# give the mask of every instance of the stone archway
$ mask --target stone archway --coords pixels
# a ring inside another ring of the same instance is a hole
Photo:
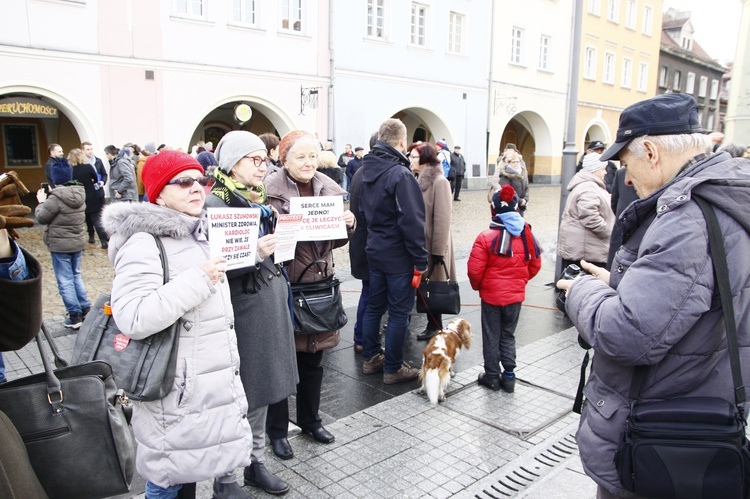
[[[586,151],[590,142],[597,140],[603,142],[607,146],[611,145],[612,136],[607,125],[604,121],[593,120],[586,125],[583,140],[583,146],[582,151]]]
[[[265,133],[275,133],[280,137],[292,130],[296,129],[291,119],[277,107],[257,97],[247,96],[236,96],[221,100],[202,113],[188,140],[189,145],[185,151],[189,151],[198,141],[213,142],[214,149],[225,133],[234,130],[245,130],[259,135]],[[253,112],[249,121],[241,125],[234,119],[234,110],[235,106],[242,103],[248,104]]]
[[[455,143],[454,137],[443,120],[439,116],[429,109],[418,107],[412,107],[403,109],[392,115],[392,118],[400,119],[407,128],[407,145],[418,140],[434,143],[439,139],[445,139],[450,149]]]
[[[59,143],[66,153],[71,149],[80,147],[81,142],[87,140],[99,145],[99,139],[92,126],[79,106],[59,94],[37,86],[27,85],[0,85],[0,100],[39,103],[57,111],[53,116],[47,117],[17,111],[21,108],[13,109],[9,106],[5,106],[0,121],[0,172],[14,169],[27,187],[33,193],[45,179],[43,166],[48,159],[47,146],[52,143]],[[23,154],[18,154],[14,148],[23,147]]]
[[[508,143],[512,143],[521,154],[527,167],[530,182],[550,183],[551,175],[552,158],[559,155],[553,151],[550,130],[544,119],[536,113],[531,111],[524,111],[514,115],[507,123],[501,135],[498,150],[498,155],[504,151]],[[494,164],[490,163],[488,175],[494,174]]]

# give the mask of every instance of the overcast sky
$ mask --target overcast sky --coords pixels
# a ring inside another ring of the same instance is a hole
[[[664,12],[671,7],[681,11],[691,11],[691,22],[695,30],[694,38],[712,58],[717,59],[723,64],[734,59],[736,49],[742,6],[741,0],[664,0],[663,5]]]

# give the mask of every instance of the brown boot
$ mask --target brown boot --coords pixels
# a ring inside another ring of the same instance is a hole
[[[397,372],[393,373],[384,373],[383,378],[383,382],[386,384],[394,384],[404,382],[412,381],[418,378],[419,370],[411,367],[408,363],[404,362]]]

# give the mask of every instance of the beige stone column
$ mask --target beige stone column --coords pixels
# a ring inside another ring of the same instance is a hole
[[[743,4],[737,47],[732,73],[731,86],[725,121],[725,142],[731,142],[746,145],[750,144],[750,0],[741,0]]]

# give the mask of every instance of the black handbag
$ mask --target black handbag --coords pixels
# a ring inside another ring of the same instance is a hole
[[[293,325],[295,334],[304,334],[325,333],[340,330],[348,321],[343,305],[339,280],[335,278],[333,274],[328,275],[328,269],[327,262],[323,260],[316,260],[306,266],[295,283],[291,283],[292,299]],[[302,277],[312,266],[324,264],[323,273],[326,277],[322,280],[311,282],[299,282]]]
[[[103,362],[92,362],[53,370],[46,356],[39,335],[36,340],[44,366],[45,372],[14,380],[0,386],[0,408],[13,423],[25,444],[31,465],[41,484],[50,498],[93,499],[128,493],[134,471],[135,445],[129,424],[130,405],[127,399],[115,384],[110,366]],[[58,364],[66,365],[58,355],[53,342],[43,324],[42,328]]]
[[[445,269],[446,276],[450,275],[444,261],[438,261],[429,268],[427,274],[422,281],[418,289],[417,312],[422,313],[444,314],[455,315],[460,314],[460,293],[459,286],[457,281],[431,281],[430,278],[435,265],[439,263],[443,265]]]
[[[630,391],[631,407],[626,430],[623,434],[615,456],[615,463],[620,481],[624,488],[645,497],[700,498],[744,498],[750,490],[750,444],[745,436],[746,423],[743,405],[746,399],[742,380],[737,333],[725,252],[718,221],[711,205],[694,195],[704,213],[708,227],[710,250],[723,311],[735,396],[734,403],[715,397],[686,397],[662,401],[642,403],[638,401],[648,366],[636,366]]]
[[[179,320],[164,330],[141,340],[132,339],[122,334],[113,317],[109,306],[110,294],[101,294],[84,321],[78,333],[73,352],[72,363],[76,364],[99,360],[108,363],[112,368],[117,386],[123,389],[131,399],[141,401],[160,400],[168,394],[173,385],[176,369],[179,333],[183,321]],[[169,281],[168,263],[165,250],[159,237],[154,236],[160,253],[164,285]]]

